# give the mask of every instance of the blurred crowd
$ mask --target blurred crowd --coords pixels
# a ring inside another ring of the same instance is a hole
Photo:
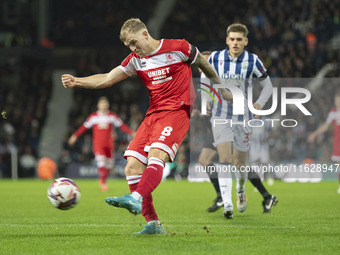
[[[257,54],[269,70],[271,77],[312,77],[322,67],[325,62],[340,62],[339,52],[329,48],[328,41],[340,31],[340,1],[322,0],[307,1],[303,0],[291,1],[277,0],[242,0],[227,4],[222,0],[210,1],[206,0],[202,1],[186,0],[188,1],[177,1],[175,14],[170,16],[162,30],[164,37],[171,37],[175,35],[180,38],[185,38],[203,50],[220,50],[225,48],[226,27],[232,23],[244,23],[249,29],[249,43],[246,49]]]
[[[147,23],[155,8],[155,1],[134,2],[126,1],[95,0],[73,1],[51,1],[49,8],[48,43],[35,41],[36,32],[33,27],[35,19],[27,14],[30,21],[24,26],[21,20],[15,27],[1,26],[15,31],[16,37],[6,40],[0,53],[0,110],[7,113],[0,116],[0,175],[6,177],[10,176],[10,154],[17,148],[19,161],[19,176],[30,176],[34,174],[34,168],[38,159],[39,134],[46,118],[46,107],[51,94],[51,71],[56,60],[52,56],[53,49],[70,48],[77,76],[82,76],[106,72],[118,65],[129,54],[129,50],[119,40],[119,31],[123,21],[131,17],[138,17]],[[314,77],[326,63],[340,63],[339,50],[331,48],[330,41],[340,30],[340,0],[322,0],[304,1],[243,0],[227,4],[222,0],[178,1],[161,30],[161,38],[184,38],[202,50],[220,50],[225,48],[225,32],[228,25],[235,22],[245,23],[250,31],[248,50],[257,54],[263,62],[272,78],[289,78]],[[128,125],[135,131],[143,119],[148,105],[147,92],[139,79],[133,78],[111,88],[97,90],[73,89],[74,103],[69,114],[69,126],[63,142],[63,150],[59,164],[64,167],[71,162],[89,162],[93,161],[91,132],[82,136],[74,147],[67,146],[67,139],[83,122],[90,113],[96,110],[97,99],[105,94],[111,102],[111,108]],[[312,112],[314,118],[305,118],[298,110],[289,112],[285,118],[292,116],[300,122],[298,128],[286,129],[273,129],[269,141],[273,161],[301,160],[305,157],[328,161],[331,148],[331,131],[318,139],[316,144],[306,144],[306,136],[325,120],[333,104],[332,96],[339,86],[336,79],[331,79],[318,90],[306,107]],[[184,172],[190,159],[190,149],[200,148],[188,136],[181,148],[177,159],[178,171]],[[126,135],[117,130],[116,137],[116,158],[121,156],[129,141]],[[327,74],[328,78],[339,78],[339,69]],[[200,130],[191,130],[199,143]],[[2,7],[10,5],[11,1],[4,1]],[[198,78],[198,72],[193,68],[194,75]]]
[[[52,92],[51,73],[51,68],[49,62],[50,55],[48,51],[41,49],[21,48],[23,49],[2,49],[0,60],[0,108],[1,114],[0,119],[0,169],[0,173],[5,177],[9,177],[11,168],[11,154],[17,150],[19,157],[19,176],[31,176],[35,174],[35,169],[38,156],[38,149],[41,130],[45,122],[46,114],[47,104]]]

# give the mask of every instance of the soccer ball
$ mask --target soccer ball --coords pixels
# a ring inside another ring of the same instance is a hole
[[[57,208],[61,210],[67,210],[73,208],[79,201],[81,196],[80,191],[76,183],[72,180],[68,178],[57,178],[49,187],[47,193],[48,198],[52,205]]]

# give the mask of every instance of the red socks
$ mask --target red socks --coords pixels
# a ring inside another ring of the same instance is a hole
[[[163,171],[165,164],[163,160],[154,157],[150,157],[148,161],[148,163],[147,167],[144,171],[141,179],[136,190],[135,191],[139,193],[143,198],[145,198],[158,186],[162,179],[163,173]]]
[[[154,208],[153,203],[153,199],[151,193],[150,194],[146,196],[143,198],[142,207],[142,214],[145,218],[147,222],[154,220],[158,220],[158,217]],[[128,182],[131,193],[135,191],[137,188],[139,183],[142,176],[143,175],[136,175],[132,176],[127,176],[126,178]]]
[[[153,202],[153,198],[151,192],[148,196],[147,194],[143,199],[142,206],[142,214],[145,218],[147,222],[154,220],[159,220],[154,207]]]
[[[147,222],[159,219],[156,213],[155,209],[153,205],[153,200],[151,192],[158,186],[162,179],[164,165],[163,161],[157,158],[151,157],[148,162],[148,166],[144,171],[143,175],[126,176],[128,182],[131,193],[135,191],[139,193],[143,197],[142,208],[142,214],[145,218]]]
[[[107,183],[106,182],[106,180],[109,174],[109,169],[108,169],[104,167],[99,167],[98,170],[98,174],[100,179],[100,183],[103,184]]]
[[[131,193],[134,191],[135,191],[142,176],[143,175],[135,175],[131,176],[128,176],[126,177]]]

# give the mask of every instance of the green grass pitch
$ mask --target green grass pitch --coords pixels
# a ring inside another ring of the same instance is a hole
[[[153,254],[340,254],[340,194],[335,193],[338,186],[336,181],[302,184],[277,182],[268,189],[279,198],[279,202],[270,214],[262,214],[261,197],[248,181],[247,186],[248,209],[243,214],[237,212],[236,204],[234,200],[235,211],[233,220],[223,219],[222,210],[208,214],[205,209],[210,206],[214,196],[212,185],[208,183],[195,183],[168,181],[161,183],[154,193],[154,202],[159,216],[167,231],[167,235],[149,236],[135,236],[130,233],[141,230],[145,222],[141,215],[133,216],[123,209],[116,209],[105,204],[105,197],[121,195],[128,192],[128,186],[125,180],[109,180],[109,192],[101,193],[97,180],[75,180],[80,187],[82,196],[80,203],[73,209],[66,211],[55,209],[48,201],[46,194],[50,181],[32,180],[20,180],[15,182],[8,180],[0,180],[0,254]]]

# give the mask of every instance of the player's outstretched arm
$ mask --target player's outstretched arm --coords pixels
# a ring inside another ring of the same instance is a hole
[[[318,135],[323,133],[327,131],[330,125],[330,123],[326,122],[324,122],[319,128],[309,135],[307,139],[310,143],[314,142],[315,139]]]
[[[208,78],[215,84],[220,84],[221,82],[215,70],[210,64],[199,51],[196,61],[192,64],[194,65],[201,69],[202,71],[205,75]],[[223,100],[232,101],[232,94],[228,90],[223,88],[219,88],[220,93],[221,92]]]
[[[61,77],[63,85],[66,88],[81,87],[79,88],[96,89],[105,88],[111,86],[116,83],[127,78],[128,76],[129,75],[125,74],[123,70],[118,67],[112,69],[109,73],[92,75],[92,76],[85,77],[79,78],[81,77],[75,77],[69,74],[65,74]]]
[[[260,104],[256,103],[254,103],[253,106],[256,110],[262,110],[262,106]],[[260,115],[255,115],[257,114],[253,115],[256,119],[259,119],[260,117]]]
[[[72,146],[73,144],[74,146],[75,141],[76,143],[77,137],[74,133],[69,139],[68,142],[68,144]]]
[[[273,92],[273,86],[269,77],[266,73],[260,78],[260,83],[262,87],[262,90],[260,95],[256,102],[253,105],[253,107],[257,110],[262,110],[262,109],[267,102],[271,96]],[[255,118],[258,119],[260,118],[260,115],[254,115]]]

